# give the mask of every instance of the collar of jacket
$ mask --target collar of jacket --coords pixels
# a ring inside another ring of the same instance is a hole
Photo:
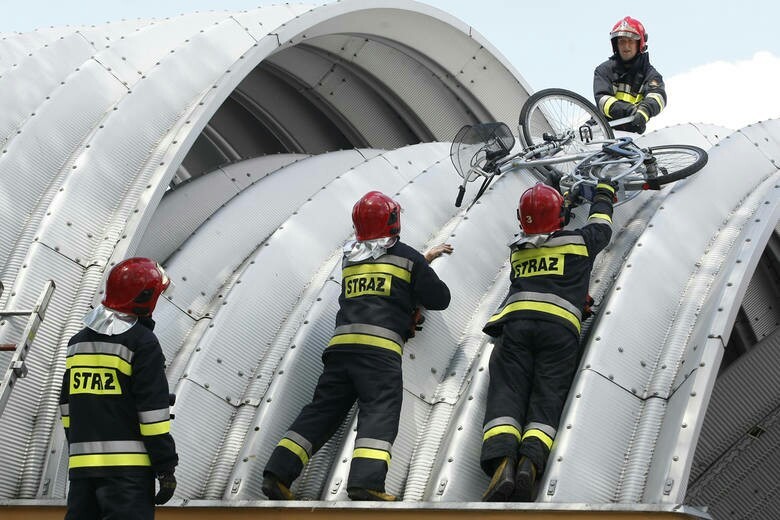
[[[387,249],[391,248],[398,240],[398,236],[363,241],[351,240],[345,243],[343,247],[344,258],[350,262],[357,262],[371,258],[375,259],[386,254]]]
[[[108,308],[100,304],[86,315],[83,320],[84,325],[90,329],[98,333],[108,335],[117,335],[127,331],[138,321],[138,317],[133,315],[122,313]]]

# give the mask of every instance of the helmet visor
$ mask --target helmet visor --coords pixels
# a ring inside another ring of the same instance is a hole
[[[640,35],[631,31],[620,30],[610,33],[611,38],[625,37],[634,40],[640,40]]]

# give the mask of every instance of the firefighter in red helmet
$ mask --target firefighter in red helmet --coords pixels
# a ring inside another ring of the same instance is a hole
[[[492,479],[483,497],[485,501],[534,501],[535,483],[544,472],[548,455],[557,431],[562,409],[578,363],[580,330],[594,258],[609,242],[612,232],[611,219],[615,189],[609,180],[603,180],[597,187],[586,226],[573,230],[563,230],[568,220],[568,202],[552,187],[539,183],[525,191],[520,198],[517,216],[523,232],[510,246],[510,286],[508,294],[497,311],[488,321],[483,331],[496,339],[489,363],[490,379],[483,428],[481,467]]]
[[[347,486],[348,496],[353,500],[392,501],[396,498],[385,491],[385,479],[391,457],[391,447],[398,431],[403,394],[402,355],[404,343],[413,333],[415,323],[410,322],[418,305],[434,311],[445,309],[450,303],[450,291],[429,264],[434,258],[453,251],[447,243],[436,246],[423,255],[399,240],[401,228],[401,207],[396,201],[377,191],[371,191],[358,200],[351,211],[356,237],[345,244],[342,265],[342,284],[335,330],[323,354],[324,370],[317,384],[312,402],[304,407],[273,452],[265,468],[262,489],[267,498],[274,500],[289,500],[294,498],[290,488],[312,455],[325,444],[342,423],[355,402],[359,402],[357,432]]]
[[[599,110],[610,120],[632,117],[630,121],[616,127],[616,129],[643,134],[650,118],[656,116],[664,109],[667,99],[664,82],[660,73],[651,65],[647,48],[648,36],[641,22],[626,15],[614,25],[610,34],[613,55],[596,68],[594,74],[594,97]]]
[[[161,347],[153,331],[154,323],[151,317],[159,298],[170,286],[170,280],[157,262],[146,258],[130,258],[117,264],[108,274],[103,302],[84,317],[85,327],[69,340],[60,398],[60,411],[69,447],[69,479],[66,520],[111,518],[126,519],[154,519],[154,505],[169,501],[177,487],[174,472],[178,459],[173,438],[170,433],[169,390]],[[159,483],[159,490],[155,495],[155,478]]]

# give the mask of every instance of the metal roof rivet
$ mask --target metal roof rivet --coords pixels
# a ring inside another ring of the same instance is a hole
[[[621,347],[618,347],[618,352],[622,353],[625,350]]]
[[[210,388],[210,386],[207,382],[205,385],[204,383],[204,388],[206,388],[206,389]]]
[[[575,397],[579,399],[580,397],[581,399],[581,395],[579,392]]]

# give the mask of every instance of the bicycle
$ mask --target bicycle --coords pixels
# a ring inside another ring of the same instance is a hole
[[[667,184],[688,177],[705,166],[708,159],[707,153],[699,147],[687,145],[666,145],[642,148],[629,137],[615,138],[612,127],[628,122],[630,118],[607,122],[592,103],[576,93],[562,89],[545,89],[530,96],[521,109],[519,120],[520,134],[525,146],[518,152],[511,154],[515,146],[515,138],[508,126],[499,122],[468,125],[461,128],[453,140],[450,155],[453,164],[463,180],[456,199],[456,207],[460,207],[467,183],[483,177],[483,183],[469,207],[480,198],[496,175],[521,168],[530,168],[536,171],[537,178],[554,186],[563,193],[579,191],[586,201],[600,179],[608,176],[618,183],[616,206],[636,197],[642,190],[656,190]]]

